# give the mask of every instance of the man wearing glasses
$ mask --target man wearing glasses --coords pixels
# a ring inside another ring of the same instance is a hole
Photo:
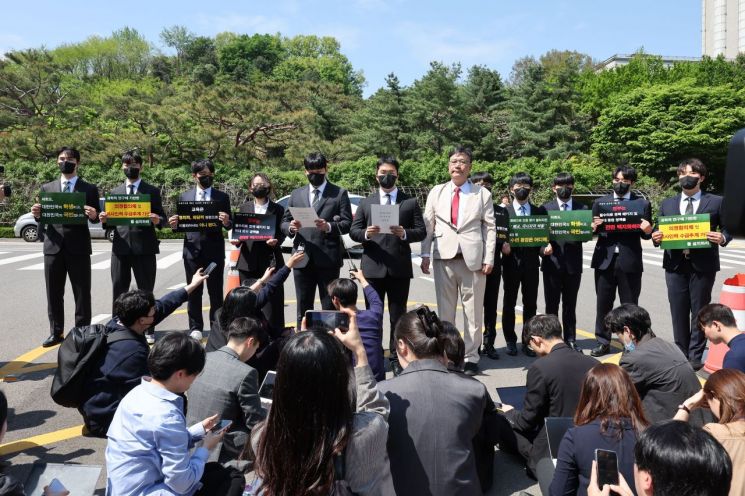
[[[641,239],[650,239],[653,228],[651,221],[651,204],[630,191],[637,178],[636,170],[631,166],[621,165],[615,168],[612,185],[613,193],[597,199],[593,205],[593,230],[598,236],[590,267],[595,269],[596,309],[596,319],[595,332],[598,345],[591,352],[591,356],[598,357],[608,354],[610,350],[611,332],[606,329],[604,321],[605,315],[612,310],[617,290],[621,303],[637,304],[640,292],[643,268]],[[615,202],[620,203],[631,201],[641,202],[643,211],[640,229],[635,231],[609,232],[601,228],[603,221],[599,214],[601,203]]]
[[[478,350],[482,342],[483,306],[486,277],[493,269],[496,240],[494,213],[491,194],[487,189],[472,183],[468,178],[471,170],[472,154],[471,149],[457,146],[450,152],[448,169],[452,181],[434,186],[427,197],[424,218],[428,236],[422,241],[422,272],[429,275],[432,264],[437,297],[438,313],[443,320],[454,323],[459,293],[464,312],[465,374],[477,375],[479,357]]]

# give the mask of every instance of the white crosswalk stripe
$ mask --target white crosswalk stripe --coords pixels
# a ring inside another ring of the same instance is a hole
[[[182,251],[177,251],[159,259],[157,262],[157,268],[162,269],[167,268],[177,263],[183,259],[183,255]]]
[[[43,257],[43,253],[39,252],[37,253],[33,253],[11,257],[3,259],[0,259],[0,265],[4,265],[33,259]]]
[[[22,271],[39,271],[44,270],[44,262],[32,265],[26,266],[16,269]],[[102,263],[92,264],[91,267],[92,270],[101,270],[100,264]],[[110,252],[102,252],[92,252],[91,258],[102,254],[107,254]],[[106,263],[109,263],[109,260],[107,258]],[[104,267],[108,269],[108,266]]]

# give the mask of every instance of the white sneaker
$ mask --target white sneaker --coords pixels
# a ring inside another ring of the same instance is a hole
[[[201,342],[203,338],[203,336],[202,332],[198,330],[195,330],[190,333],[190,337],[191,337]]]
[[[152,345],[156,342],[155,341],[154,333],[147,333],[145,336],[148,345]]]

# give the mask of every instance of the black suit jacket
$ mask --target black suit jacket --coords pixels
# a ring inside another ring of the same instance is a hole
[[[41,228],[44,238],[43,255],[54,255],[59,253],[63,250],[70,254],[79,255],[92,253],[90,233],[87,222],[83,224],[42,224]],[[98,189],[95,185],[87,183],[78,176],[73,192],[85,193],[86,197],[85,204],[97,210],[100,210]],[[61,192],[60,178],[42,185],[41,192],[54,193]],[[98,218],[89,222],[98,223]]]
[[[641,231],[634,232],[610,233],[603,231],[599,232],[591,263],[591,268],[603,270],[609,268],[615,254],[615,249],[618,245],[619,251],[616,261],[616,267],[622,271],[631,273],[638,272],[643,272],[642,252],[641,239],[651,239],[651,234],[646,234]],[[643,200],[645,205],[642,217],[651,223],[652,217],[651,206],[649,202],[632,193],[629,200]],[[615,197],[611,194],[597,199],[593,204],[593,217],[599,216],[599,202],[613,202]]]
[[[725,238],[724,246],[730,242],[732,237],[722,224],[722,196],[702,192],[696,214],[708,213],[710,217],[711,231],[715,231],[719,227]],[[693,269],[698,272],[715,272],[720,270],[720,265],[718,245],[711,243],[711,248],[690,250],[690,262]],[[663,258],[663,268],[668,271],[676,271],[683,259],[683,250],[675,250],[665,250]],[[660,209],[660,216],[681,215],[680,208],[681,194],[663,200]]]
[[[519,265],[526,268],[539,267],[540,263],[540,257],[541,247],[512,247],[509,255],[502,255],[502,264],[504,267],[511,266],[515,268]],[[537,206],[529,202],[531,216],[536,215],[547,215],[548,213],[543,206]],[[509,204],[506,209],[510,218],[518,216],[512,204]]]
[[[281,225],[284,214],[284,208],[280,205],[272,201],[268,202],[266,215],[275,215],[275,237],[279,243],[273,248],[269,247],[265,241],[242,241],[240,247],[240,255],[237,264],[237,270],[250,271],[265,270],[270,264],[272,257],[274,257],[277,267],[281,267],[284,263],[281,250],[281,245],[286,237],[281,229]],[[239,213],[255,213],[254,201],[247,201],[239,206]]]
[[[311,264],[319,268],[326,268],[341,267],[343,263],[343,241],[339,232],[343,234],[349,233],[352,221],[351,207],[347,191],[334,184],[327,182],[317,208],[319,218],[324,218],[330,225],[332,229],[328,232],[322,232],[314,226],[304,226],[299,232],[292,234],[289,230],[289,225],[293,218],[289,208],[285,212],[281,228],[284,234],[293,237],[293,249],[296,249],[300,242],[305,243],[305,251],[309,258]],[[310,185],[293,190],[287,207],[310,207]],[[337,223],[332,220],[338,215],[341,220]]]
[[[159,253],[159,241],[152,223],[150,225],[144,226],[116,226],[114,233],[112,252],[118,255],[153,255]],[[163,209],[160,190],[156,187],[141,181],[137,193],[150,195],[151,208],[151,212],[159,215],[162,218],[157,226],[161,230],[166,215]],[[125,183],[111,190],[111,194],[129,194]]]
[[[399,206],[399,223],[406,231],[406,239],[402,240],[397,236],[389,234],[375,234],[369,241],[365,237],[366,228],[371,224],[371,204],[380,205],[380,195],[377,191],[363,200],[358,207],[350,231],[350,237],[363,245],[363,254],[361,260],[362,271],[366,278],[383,278],[388,276],[396,278],[413,278],[410,244],[423,240],[426,235],[426,230],[421,210],[416,199],[398,190],[396,196],[396,202]]]
[[[573,417],[579,400],[582,385],[586,373],[599,362],[593,358],[576,352],[563,343],[559,343],[552,348],[549,354],[536,360],[528,370],[526,382],[527,389],[523,409],[514,416],[513,421],[514,427],[522,431],[529,432],[542,427],[546,417]]]
[[[195,259],[201,256],[211,260],[224,259],[225,253],[225,242],[222,231],[214,231],[187,232],[184,242],[183,249],[184,258],[191,259]],[[218,211],[227,213],[231,216],[231,211],[229,198],[227,194],[212,187],[211,192],[211,200],[217,202],[218,206]],[[196,188],[193,188],[179,195],[179,201],[196,201]]]
[[[555,272],[564,271],[570,274],[582,273],[583,267],[583,243],[574,241],[549,241],[554,251],[550,256],[544,256],[541,265],[541,271]],[[544,204],[543,207],[548,211],[560,211],[559,202],[555,199]],[[572,199],[572,210],[588,210],[587,206]]]

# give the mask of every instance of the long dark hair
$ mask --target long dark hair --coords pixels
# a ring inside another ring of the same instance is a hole
[[[226,296],[218,318],[221,330],[227,339],[228,328],[235,319],[241,317],[256,317],[256,295],[249,287],[243,286],[238,286],[229,292]]]
[[[619,437],[623,435],[622,419],[626,418],[630,419],[634,430],[638,433],[650,424],[644,414],[640,398],[628,373],[617,365],[609,363],[601,363],[589,370],[583,382],[580,397],[574,418],[575,425],[579,426],[587,424],[597,419],[601,419],[601,432],[606,432],[610,426],[617,428]]]
[[[354,390],[350,387],[351,366],[339,341],[325,331],[309,330],[294,335],[286,343],[279,358],[271,408],[256,450],[256,472],[262,479],[261,489],[266,496],[307,495],[327,496],[331,491],[334,480],[334,456],[343,453],[350,435],[356,400]]]
[[[410,311],[401,316],[395,328],[395,338],[404,341],[417,358],[421,359],[432,358],[439,359],[444,356],[443,325],[437,315],[426,306],[422,306],[414,310]]]

